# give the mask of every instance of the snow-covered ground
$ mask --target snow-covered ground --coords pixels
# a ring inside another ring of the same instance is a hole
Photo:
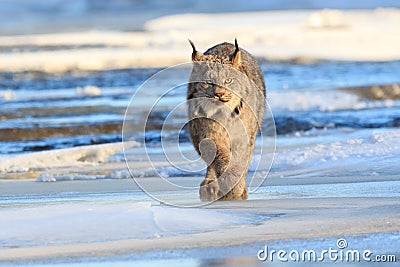
[[[0,71],[37,70],[51,72],[61,72],[69,70],[97,70],[136,67],[164,67],[189,61],[191,48],[187,41],[190,37],[201,51],[215,44],[226,41],[232,41],[237,37],[240,44],[256,56],[271,59],[294,59],[306,61],[318,59],[371,61],[378,61],[399,59],[400,33],[400,11],[396,9],[378,9],[365,11],[344,11],[334,10],[312,11],[273,11],[246,13],[204,14],[185,14],[158,18],[147,22],[144,26],[144,31],[136,32],[97,31],[7,36],[0,36],[0,42],[3,48],[11,51],[0,54]]]
[[[0,0],[0,22],[3,27],[0,28],[0,35],[21,34],[30,34],[54,32],[65,32],[95,30],[111,30],[134,31],[143,29],[143,24],[151,19],[172,14],[199,13],[222,13],[233,12],[278,10],[311,9],[311,10],[328,8],[333,9],[373,9],[379,7],[400,7],[397,0],[369,0],[359,1],[333,0],[272,0],[268,1],[254,0],[244,2],[240,0],[222,0],[218,1],[208,0],[199,1],[193,0],[171,0],[167,2],[160,0],[147,1],[135,0],[118,0],[114,1],[94,0],[72,0],[67,2],[60,0],[21,0],[17,2],[12,0]]]
[[[164,206],[152,206],[152,202],[139,202],[131,203],[126,200],[116,200],[99,203],[76,203],[58,205],[53,203],[52,205],[30,205],[16,209],[4,209],[0,221],[0,227],[3,233],[1,245],[2,249],[14,247],[30,247],[52,245],[84,243],[131,239],[145,239],[184,235],[191,235],[197,233],[213,231],[223,228],[228,228],[240,224],[244,225],[258,222],[262,220],[257,215],[234,212],[200,209],[182,209]]]
[[[359,169],[358,174],[376,176],[381,173],[395,175],[398,171],[395,165],[388,169],[389,165],[395,163],[400,156],[400,130],[380,130],[349,133],[336,131],[336,137],[332,136],[332,131],[324,135],[324,130],[307,132],[305,139],[297,137],[278,138],[278,149],[275,153],[273,165],[273,171],[278,172],[289,170],[306,170],[317,167],[321,170],[350,166],[356,164],[366,164],[375,160],[374,171],[370,173],[365,173],[368,169]],[[38,176],[38,181],[47,182],[55,181],[91,179],[112,179],[131,178],[130,173],[125,168],[121,143],[96,145],[31,153],[14,156],[1,156],[0,169],[3,173],[28,172],[35,172]],[[130,172],[136,177],[151,177],[159,175],[166,178],[171,177],[181,177],[197,175],[201,176],[205,173],[203,161],[183,163],[176,165],[170,164],[178,161],[174,158],[180,158],[181,151],[189,151],[192,157],[196,157],[196,153],[191,148],[191,144],[186,144],[176,150],[173,154],[169,154],[169,162],[160,162],[166,154],[161,147],[146,155],[145,146],[133,141],[125,144],[128,166],[136,166]],[[263,158],[257,152],[260,148],[257,142],[252,162],[250,166],[250,172],[258,172],[262,175],[269,171],[270,165],[259,161]],[[264,142],[264,151],[274,153],[273,142],[267,138]],[[64,173],[66,169],[75,170],[69,174]],[[103,174],[107,171],[114,168],[113,173]],[[155,169],[150,163],[154,159]]]
[[[10,195],[1,200],[2,212],[0,223],[3,232],[0,244],[0,262],[17,264],[36,263],[42,264],[59,262],[68,264],[103,261],[116,264],[120,261],[156,263],[155,259],[212,260],[227,260],[231,258],[246,257],[252,262],[257,263],[257,252],[267,244],[271,248],[292,249],[302,248],[313,249],[324,249],[327,245],[335,248],[337,239],[346,237],[350,249],[369,249],[376,254],[381,253],[398,255],[398,241],[399,219],[396,214],[399,208],[398,198],[385,196],[322,198],[308,198],[303,194],[293,195],[280,193],[281,197],[268,200],[262,199],[233,203],[223,202],[201,209],[186,209],[169,207],[145,200],[145,196],[137,197],[138,191],[126,190],[126,185],[117,180],[111,184],[101,182],[94,182],[86,187],[92,192],[57,194],[57,187],[52,187],[53,194],[43,193],[43,188],[33,187],[28,181],[16,182],[17,186],[33,194],[30,198]],[[358,183],[349,183],[344,188],[349,191],[357,191]],[[398,186],[398,182],[383,184],[383,190]],[[64,190],[72,190],[75,181],[64,186]],[[8,184],[1,189],[11,189],[14,185]],[[120,189],[109,193],[109,186]],[[339,192],[343,188],[338,184]]]

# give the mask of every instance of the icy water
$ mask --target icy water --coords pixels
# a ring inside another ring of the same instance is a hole
[[[0,154],[21,153],[120,141],[122,124],[128,103],[138,87],[160,69],[124,69],[93,72],[71,72],[60,74],[50,74],[39,72],[0,72]],[[283,137],[304,135],[317,129],[346,129],[359,130],[375,128],[398,128],[400,124],[400,61],[384,62],[341,62],[326,61],[307,64],[302,64],[275,62],[262,62],[262,67],[266,80],[268,100],[275,119],[277,135]],[[169,96],[163,111],[150,116],[146,140],[156,144],[160,143],[160,130],[165,119],[172,108],[185,100],[185,86],[179,86]],[[151,92],[147,92],[150,96],[166,89],[163,84]],[[170,84],[177,80],[187,79],[178,75],[164,82]],[[174,125],[168,125],[171,135],[177,134],[178,128]],[[182,142],[189,142],[187,133],[182,132]],[[178,120],[184,120],[187,114],[182,110]],[[328,139],[327,132],[320,131]],[[143,118],[138,118],[138,122],[144,122]],[[141,107],[144,111],[149,107]]]

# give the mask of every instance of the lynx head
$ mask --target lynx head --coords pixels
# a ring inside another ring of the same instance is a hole
[[[205,62],[205,61],[218,63],[228,65],[235,68],[239,70],[241,67],[242,62],[241,61],[241,52],[237,42],[237,39],[235,39],[235,50],[232,54],[212,55],[205,55],[202,53],[196,50],[194,43],[190,40],[189,41],[191,45],[193,50],[192,55],[192,61],[195,62]]]
[[[189,83],[188,99],[195,98],[205,97],[213,100],[216,105],[224,105],[228,107],[233,111],[239,106],[241,106],[241,100],[246,97],[249,86],[249,80],[245,74],[241,70],[242,67],[241,52],[236,39],[233,53],[228,54],[229,51],[232,51],[232,44],[227,44],[225,45],[231,49],[225,49],[225,53],[215,54],[204,54],[196,50],[193,42],[189,41],[193,49],[192,56],[193,68]]]

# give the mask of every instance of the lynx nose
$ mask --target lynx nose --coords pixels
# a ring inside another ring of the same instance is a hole
[[[214,95],[216,97],[220,98],[225,94],[222,92],[215,92]]]
[[[222,98],[224,96],[225,92],[225,90],[221,88],[219,88],[217,87],[214,92],[214,96],[217,98]]]

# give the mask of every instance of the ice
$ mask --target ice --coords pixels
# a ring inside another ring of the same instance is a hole
[[[314,167],[329,169],[333,167],[346,166],[350,164],[373,161],[377,159],[388,163],[391,167],[400,155],[400,130],[379,130],[355,137],[345,138],[342,136],[330,141],[325,140],[323,143],[313,142],[309,144],[297,145],[291,149],[291,142],[287,141],[287,147],[279,147],[275,154],[272,167],[274,171],[283,171],[289,169],[311,170]],[[77,173],[50,174],[46,172],[40,175],[37,181],[44,182],[49,182],[75,180],[112,179],[122,179],[150,177],[161,177],[165,178],[178,177],[205,176],[205,162],[200,161],[195,163],[184,163],[171,165],[150,167],[140,167],[133,169],[117,169],[106,175],[93,175]],[[263,158],[258,154],[257,149],[250,163],[249,172],[258,175],[264,176],[268,174],[271,166],[259,161]],[[378,166],[375,166],[376,171],[368,175],[378,175]],[[64,164],[71,164],[71,162],[64,162]],[[93,160],[85,163],[93,163]],[[282,140],[281,145],[286,143]],[[16,169],[12,166],[11,171]]]
[[[306,170],[314,166],[329,168],[333,165],[338,166],[343,166],[357,162],[368,162],[377,158],[388,161],[395,160],[400,157],[400,130],[388,130],[384,131],[375,131],[363,137],[352,137],[348,139],[342,138],[342,140],[323,143],[314,143],[307,145],[299,145],[295,148],[278,149],[275,154],[273,165],[274,170],[284,170],[288,168],[294,168]],[[269,170],[270,165],[260,162],[261,154],[254,154],[250,164],[249,171],[253,172],[257,171],[261,174],[266,174]],[[178,173],[177,168],[168,167],[160,167],[160,172],[163,172],[166,177],[171,176],[184,176],[185,172]],[[204,172],[198,172],[197,175],[204,175]],[[195,168],[202,169],[200,165]]]
[[[71,173],[55,174],[43,173],[37,178],[36,182],[52,182],[63,181],[86,180],[110,179],[128,179],[132,178],[131,173],[127,170],[115,170],[110,174],[104,175],[106,174],[89,174]],[[154,176],[157,174],[153,168],[152,171],[146,170],[133,170],[132,172],[135,178],[136,177]]]
[[[63,149],[23,154],[15,156],[5,156],[0,158],[0,172],[24,172],[37,169],[48,169],[54,167],[67,166],[73,166],[77,168],[87,165],[95,165],[108,159],[108,157],[122,150],[122,143],[109,143],[111,144],[106,144],[85,146]],[[126,144],[126,147],[133,146],[139,146],[139,143],[132,141]],[[50,180],[45,177],[41,177],[45,180]]]
[[[374,131],[361,137],[341,138],[340,141],[334,141],[322,143],[313,143],[306,145],[297,145],[296,148],[281,148],[276,151],[272,168],[276,171],[286,170],[288,168],[302,169],[306,170],[316,166],[323,168],[330,168],[333,166],[343,166],[357,162],[367,162],[375,159],[379,157],[386,160],[396,160],[400,155],[400,130],[388,130],[384,131]],[[205,174],[203,162],[195,164],[184,164],[173,166],[162,166],[142,171],[133,171],[134,177],[147,177],[159,175],[166,177],[191,176],[202,176]],[[251,161],[249,169],[250,172],[257,172],[261,175],[267,175],[270,166],[260,161],[262,155],[255,153]]]
[[[281,152],[277,151],[273,167],[277,169],[294,168],[293,167],[306,169],[313,166],[325,167],[340,166],[356,162],[367,162],[379,158],[382,160],[395,160],[400,157],[400,130],[389,130],[385,131],[378,131],[372,132],[369,136],[325,143],[316,144],[306,147],[298,147],[293,149],[289,149]]]
[[[314,110],[323,111],[348,110],[357,110],[371,108],[379,108],[396,106],[400,105],[399,101],[388,100],[382,101],[377,101],[361,98],[353,94],[343,92],[336,90],[329,90],[325,91],[320,91],[316,92],[308,91],[290,91],[284,92],[270,91],[267,95],[271,109],[275,112],[288,111],[316,111]]]
[[[133,177],[137,178],[148,177],[157,177],[159,176],[165,178],[175,177],[196,176],[201,176],[205,174],[205,170],[206,166],[202,161],[198,163],[182,164],[176,164],[168,166],[161,166],[153,168],[135,169],[131,169],[130,171],[126,170],[118,170],[114,172],[110,175],[106,176],[106,178],[117,179],[124,179]]]
[[[88,86],[90,85],[82,87],[77,87],[76,89],[76,93],[81,96],[100,96],[102,93],[100,88],[96,86]]]
[[[75,174],[72,173],[68,174],[54,174],[42,173],[37,179],[38,182],[50,182],[63,181],[82,180],[88,180],[103,179],[107,176],[101,175],[95,175]]]
[[[71,70],[98,70],[137,67],[163,67],[190,61],[191,48],[186,39],[191,38],[202,52],[211,45],[225,41],[233,41],[236,36],[240,45],[258,57],[273,59],[291,59],[296,58],[373,61],[392,60],[400,58],[398,47],[400,46],[400,37],[398,25],[400,21],[400,11],[394,9],[389,11],[380,9],[365,11],[307,11],[301,10],[289,11],[250,12],[215,14],[187,14],[167,16],[147,21],[142,32],[103,31],[99,30],[48,34],[0,36],[0,43],[6,47],[34,47],[25,51],[0,53],[0,70],[9,71],[35,70],[50,72],[63,72]],[[385,22],[385,35],[381,34],[381,21]],[[67,49],[62,47],[75,47]]]
[[[110,202],[100,202],[92,203],[82,202],[78,203],[74,202],[58,204],[12,208],[3,208],[0,220],[0,229],[2,229],[2,247],[25,247],[43,245],[47,245],[94,242],[129,239],[135,238],[139,239],[158,238],[164,236],[189,235],[197,233],[216,230],[240,224],[247,224],[257,221],[257,216],[244,213],[203,209],[186,209],[163,206],[155,206],[150,202],[139,202],[133,203],[129,201],[118,202],[114,201]]]
[[[206,165],[202,161],[197,163],[179,164],[175,164],[168,166],[163,166],[157,167],[153,169],[148,169],[144,171],[140,172],[133,171],[132,174],[135,176],[141,177],[154,176],[158,176],[166,178],[170,177],[189,176],[193,176],[204,175],[206,170]]]
[[[45,173],[45,174],[40,175],[37,180],[37,181],[42,182],[54,182],[58,180],[54,177],[54,175],[49,174]]]
[[[324,10],[315,12],[311,14],[308,18],[307,24],[309,27],[316,28],[323,28],[328,27],[326,28],[344,27],[348,26],[348,23],[345,16],[342,11],[336,10],[332,10],[326,9]]]
[[[3,99],[7,101],[9,100],[13,100],[14,98],[14,92],[11,90],[1,90],[0,93],[0,100]]]
[[[126,179],[131,178],[131,175],[128,170],[116,170],[118,171],[114,171],[109,177],[109,178],[114,179]]]
[[[77,0],[70,1],[52,0],[43,1],[39,0],[21,0],[17,2],[12,0],[0,0],[0,23],[5,26],[0,30],[0,34],[14,33],[19,34],[25,33],[52,32],[66,32],[78,29],[116,29],[124,30],[141,29],[143,22],[149,18],[170,14],[191,12],[202,13],[236,12],[252,10],[308,9],[332,8],[337,9],[370,9],[378,7],[400,7],[397,0],[377,0],[359,1],[333,0],[301,0],[293,1],[287,0],[283,1],[277,0],[264,1],[260,0],[245,1],[235,0],[223,0],[219,1],[205,0],[200,2],[193,0],[170,0],[167,4],[163,1],[145,2],[138,0],[99,1]],[[18,14],[19,19],[15,21],[15,14]]]
[[[29,89],[7,90],[0,91],[0,100],[25,101],[52,100],[69,99],[73,99],[78,98],[84,96],[104,96],[106,97],[132,93],[132,87],[100,87],[93,85],[87,85],[83,87],[79,86],[75,88],[61,88],[39,89],[41,90],[33,89]],[[59,105],[61,103],[56,103]]]

